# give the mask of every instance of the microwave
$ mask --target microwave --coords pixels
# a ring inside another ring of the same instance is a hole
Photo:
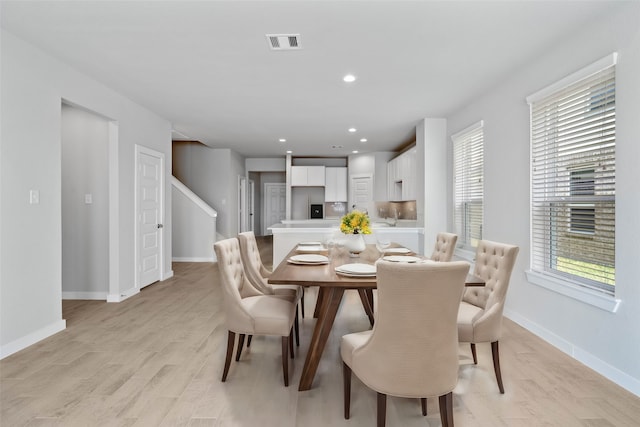
[[[323,205],[321,204],[311,204],[310,207],[310,218],[313,219],[322,219],[323,217]]]

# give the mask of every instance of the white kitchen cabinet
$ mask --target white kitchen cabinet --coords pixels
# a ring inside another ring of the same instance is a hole
[[[325,167],[325,202],[347,202],[347,167]]]
[[[307,186],[325,186],[325,166],[307,166]]]
[[[291,166],[291,186],[325,186],[325,166]]]
[[[388,197],[390,201],[403,201],[416,199],[417,173],[417,153],[415,147],[405,152],[388,162],[387,167],[387,183]]]

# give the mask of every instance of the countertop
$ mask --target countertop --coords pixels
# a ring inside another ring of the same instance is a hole
[[[284,223],[279,223],[271,225],[268,229],[276,232],[290,230],[292,231],[299,230],[311,231],[316,230],[321,231],[325,231],[333,228],[338,229],[339,225],[339,220],[285,220]],[[417,225],[417,221],[413,220],[398,220],[395,226],[392,226],[384,220],[371,220],[371,226],[372,230],[386,230],[391,231],[401,229],[404,231],[408,231],[408,229],[417,230],[423,230],[423,227]]]

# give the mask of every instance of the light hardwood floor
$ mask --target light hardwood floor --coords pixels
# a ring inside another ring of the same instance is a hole
[[[341,308],[312,389],[306,392],[298,392],[297,387],[306,349],[315,322],[310,316],[316,296],[313,287],[306,292],[306,317],[301,323],[301,343],[294,360],[290,388],[283,387],[280,355],[281,350],[279,337],[255,337],[249,350],[245,350],[239,363],[233,361],[227,382],[220,382],[226,339],[217,265],[209,263],[174,263],[174,278],[150,286],[134,297],[117,304],[94,301],[63,301],[63,313],[67,323],[66,330],[0,361],[0,426],[132,426],[358,426],[375,426],[375,394],[353,377],[351,419],[343,420],[341,363],[339,352],[339,339],[343,334],[367,329],[369,324],[356,292],[348,292]],[[479,364],[473,367],[467,345],[461,346],[459,382],[454,392],[454,418],[456,426],[579,426],[600,427],[640,425],[640,400],[506,319],[500,351],[506,394],[499,394],[492,368],[489,345],[478,345]],[[389,397],[387,413],[387,426],[440,426],[437,398],[428,399],[428,417],[422,417],[418,400]]]

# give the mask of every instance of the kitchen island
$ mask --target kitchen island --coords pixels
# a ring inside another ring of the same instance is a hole
[[[339,229],[339,220],[300,220],[296,221],[289,221],[285,224],[281,223],[272,225],[268,229],[273,235],[273,267],[277,266],[286,256],[297,243],[308,241],[326,242],[330,239],[338,240],[343,236]],[[399,221],[393,226],[383,220],[371,221],[372,234],[364,235],[366,243],[376,244],[376,236],[384,235],[385,239],[397,243],[410,249],[420,255],[424,255],[424,228],[417,226],[416,221]]]

